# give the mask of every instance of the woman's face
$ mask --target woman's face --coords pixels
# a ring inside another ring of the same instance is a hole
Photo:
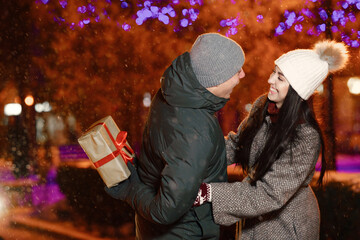
[[[270,76],[268,82],[270,85],[270,87],[268,95],[269,100],[275,102],[277,107],[280,109],[288,92],[289,87],[289,83],[281,71],[278,67],[279,66],[275,66],[275,68],[273,72]]]

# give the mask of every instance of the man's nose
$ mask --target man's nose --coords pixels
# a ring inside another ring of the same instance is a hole
[[[239,75],[239,77],[240,79],[245,77],[245,73],[243,69],[241,69],[241,71]]]

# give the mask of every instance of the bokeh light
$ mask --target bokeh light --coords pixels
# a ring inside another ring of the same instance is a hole
[[[360,47],[360,36],[348,36],[344,29],[349,22],[356,23],[356,18],[354,11],[360,11],[360,0],[337,1],[338,8],[331,11],[327,10],[327,1],[308,0],[304,2],[304,7],[298,11],[284,10],[283,19],[274,30],[274,36],[278,36],[282,35],[288,30],[293,28],[297,32],[304,32],[309,35],[316,36],[326,32],[327,24],[329,18],[331,19],[330,30],[335,33],[341,31],[342,39],[348,46],[356,48]],[[176,0],[168,1],[159,1],[151,0],[141,1],[135,6],[131,6],[132,3],[124,0],[120,0],[120,5],[126,15],[134,7],[138,8],[135,15],[131,17],[136,25],[141,26],[146,22],[153,20],[158,21],[166,25],[172,25],[175,32],[179,31],[183,28],[191,27],[200,15],[201,7],[205,2],[201,0],[194,0],[180,1]],[[76,12],[83,18],[77,22],[69,22],[62,16],[54,15],[54,20],[60,24],[66,24],[70,29],[83,28],[92,23],[100,22],[104,19],[111,20],[111,16],[106,9],[95,6],[95,3],[89,3],[86,5],[79,5]],[[239,12],[236,16],[231,16],[218,22],[221,27],[227,29],[226,35],[229,36],[238,34],[240,28],[246,26],[241,18]],[[124,23],[117,23],[124,31],[131,31],[133,22]],[[304,25],[308,20],[314,20],[318,18],[321,22],[317,24],[315,28],[311,26],[306,28]],[[185,1],[189,4],[189,8],[183,8],[177,13],[174,6],[184,4]],[[265,19],[264,15],[259,14],[255,16],[258,24],[263,24]],[[67,8],[68,2],[65,0],[57,2],[63,8]],[[110,0],[102,0],[109,6],[114,2]],[[49,5],[50,1],[45,0],[41,0],[40,3]],[[258,6],[263,3],[257,2]],[[231,2],[235,4],[236,0]],[[207,3],[211,5],[216,3]],[[309,10],[313,8],[318,10]]]
[[[359,95],[360,93],[360,78],[358,77],[352,77],[348,79],[347,86],[348,86],[350,93],[351,93],[355,95]]]
[[[25,104],[28,106],[32,106],[34,104],[34,100],[33,96],[29,95],[24,99]]]
[[[18,103],[9,103],[4,106],[4,114],[7,116],[17,116],[21,114],[22,110],[22,108],[20,104]]]

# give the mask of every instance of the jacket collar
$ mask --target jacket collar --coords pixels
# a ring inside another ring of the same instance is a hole
[[[176,58],[172,63],[166,70],[163,75],[161,79],[161,88],[162,94],[168,103],[173,106],[188,108],[201,109],[205,109],[212,113],[214,113],[224,107],[228,100],[228,99],[218,97],[214,95],[201,85],[197,79],[192,68],[191,63],[189,52],[185,52],[185,53]]]

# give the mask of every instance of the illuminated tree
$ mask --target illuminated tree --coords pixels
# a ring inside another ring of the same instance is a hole
[[[177,41],[182,37],[180,33],[176,32],[169,26],[157,21],[146,21],[141,27],[133,28],[127,33],[119,23],[131,18],[132,9],[128,15],[124,14],[120,4],[112,4],[109,10],[113,18],[102,20],[95,24],[88,24],[83,28],[54,22],[50,19],[51,15],[47,14],[49,9],[76,21],[81,21],[81,15],[76,13],[77,6],[68,5],[64,8],[54,8],[50,5],[42,6],[36,5],[34,10],[40,17],[36,23],[38,28],[39,40],[46,42],[41,49],[42,55],[37,56],[33,59],[42,70],[48,90],[40,94],[42,98],[50,100],[55,106],[55,111],[64,115],[72,112],[81,124],[82,130],[90,126],[90,124],[104,116],[111,114],[116,120],[120,128],[129,131],[129,135],[139,142],[147,108],[142,105],[143,95],[147,92],[154,94],[160,84],[159,80],[163,71],[170,64],[174,57],[182,52],[182,45],[190,41],[185,38],[181,39],[182,44]],[[105,0],[98,7],[107,7]]]
[[[198,34],[214,31],[225,34],[241,44],[247,54],[244,69],[247,74],[240,87],[236,88],[229,103],[224,110],[233,118],[237,117],[234,111],[241,113],[238,121],[246,114],[244,105],[251,102],[259,95],[267,91],[267,79],[274,66],[272,62],[284,52],[299,47],[308,48],[320,39],[326,38],[328,29],[332,29],[331,34],[334,39],[343,41],[355,49],[358,36],[353,29],[358,29],[358,21],[354,21],[359,12],[357,0],[335,1],[329,6],[329,1],[291,1],[249,0],[237,1],[233,0],[211,1],[192,0],[152,1],[64,1],[34,0],[33,15],[37,16],[36,24],[38,31],[38,36],[42,44],[41,50],[42,54],[35,57],[35,61],[41,69],[48,91],[43,95],[54,103],[58,112],[65,114],[73,112],[84,129],[101,117],[109,114],[113,115],[121,128],[129,131],[134,138],[139,139],[147,110],[142,105],[142,99],[145,92],[150,92],[153,96],[159,85],[159,78],[165,69],[176,56],[189,49]],[[342,16],[339,8],[345,9]]]

